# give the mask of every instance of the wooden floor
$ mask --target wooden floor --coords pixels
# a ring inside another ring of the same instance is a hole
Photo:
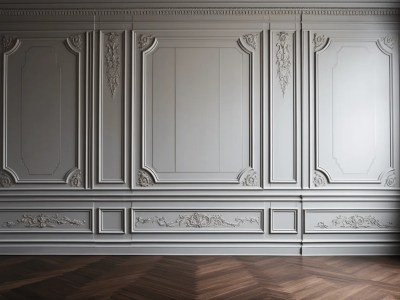
[[[374,299],[400,299],[400,257],[234,257],[156,256],[1,256],[0,261],[0,299],[157,299],[355,299],[359,300]]]

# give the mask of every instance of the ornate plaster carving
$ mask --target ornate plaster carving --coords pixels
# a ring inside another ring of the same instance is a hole
[[[120,59],[118,39],[118,34],[114,32],[106,34],[107,38],[107,41],[105,45],[105,52],[106,72],[107,82],[110,89],[111,95],[114,96],[116,90],[120,82]]]
[[[290,74],[290,69],[291,65],[289,45],[288,40],[289,35],[286,31],[277,33],[278,41],[276,44],[277,48],[276,56],[277,72],[283,96],[285,95],[286,88],[289,82]]]
[[[395,40],[393,36],[391,35],[387,35],[381,39],[384,45],[386,45],[388,48],[393,49],[395,44]]]
[[[326,177],[320,172],[319,171],[315,171],[314,174],[313,183],[315,187],[322,187],[326,185],[327,183]]]
[[[154,223],[161,227],[177,227],[198,228],[221,227],[239,227],[243,224],[248,223],[252,224],[253,223],[259,224],[260,221],[259,218],[249,217],[241,217],[243,218],[236,217],[233,222],[225,219],[219,214],[214,214],[210,215],[203,213],[199,212],[195,212],[191,214],[183,214],[178,216],[175,220],[169,221],[166,220],[166,217],[162,216],[160,217],[156,216],[147,218],[137,217],[135,225],[139,224]]]
[[[201,15],[205,16],[212,15],[229,15],[233,16],[242,15],[296,15],[300,14],[311,15],[400,15],[400,9],[396,8],[214,8],[155,8],[135,8],[115,9],[111,8],[87,9],[83,8],[73,9],[0,9],[0,15],[7,16],[62,16],[81,15],[85,16],[102,15],[123,15],[146,16],[171,16],[194,15]]]
[[[326,43],[327,39],[325,36],[326,35],[322,35],[315,33],[314,36],[313,40],[314,46],[314,50],[316,51],[323,47]]]
[[[138,40],[138,46],[140,50],[145,50],[151,43],[154,37],[152,35],[140,34]]]
[[[242,175],[240,181],[243,186],[257,186],[258,182],[257,174],[255,170],[251,169]]]
[[[86,222],[85,220],[75,219],[71,219],[66,216],[62,216],[58,214],[52,215],[47,215],[43,213],[38,215],[24,214],[18,219],[14,221],[8,221],[3,223],[3,227],[13,227],[22,224],[26,227],[33,228],[33,227],[40,228],[54,228],[58,226],[67,224],[71,225],[80,226],[84,225]]]
[[[144,170],[140,170],[139,169],[138,174],[137,184],[142,187],[146,187],[154,185],[154,181],[152,177],[147,171]]]
[[[322,229],[327,229],[348,228],[352,229],[367,228],[385,228],[396,227],[391,223],[383,224],[375,217],[370,215],[368,216],[362,216],[355,214],[357,215],[347,216],[340,215],[333,219],[328,226],[325,222],[318,222],[316,226]]]
[[[11,50],[15,45],[17,42],[17,38],[16,38],[12,36],[3,36],[2,39],[2,50],[3,52],[7,52]]]
[[[257,40],[258,34],[246,34],[242,36],[244,40],[252,49],[256,50],[257,46]]]
[[[3,170],[4,171],[0,171],[0,186],[4,188],[7,188],[12,186],[14,182],[10,175],[8,174]]]
[[[70,186],[75,187],[79,187],[83,186],[82,170],[76,169],[71,175],[69,181]]]
[[[391,174],[387,177],[385,182],[385,186],[390,187],[394,187],[396,183],[397,177],[395,176],[397,175],[393,173]]]
[[[81,51],[82,51],[83,42],[83,38],[81,34],[75,34],[68,37],[68,39],[69,43],[77,50],[80,52]]]

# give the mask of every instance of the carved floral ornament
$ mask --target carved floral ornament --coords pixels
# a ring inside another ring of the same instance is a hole
[[[314,174],[313,183],[315,187],[324,187],[327,183],[326,177],[320,172],[319,171],[315,171]]]
[[[140,34],[138,38],[138,46],[140,50],[145,50],[151,43],[154,38],[153,35]]]
[[[71,175],[69,179],[69,182],[70,186],[75,187],[79,187],[83,186],[82,170],[76,169]]]
[[[277,32],[278,41],[276,44],[277,50],[276,54],[277,74],[280,84],[283,96],[284,97],[287,85],[288,85],[290,76],[291,61],[290,60],[290,53],[288,39],[289,34],[285,32]]]
[[[54,228],[58,226],[67,224],[71,225],[80,226],[84,225],[86,222],[85,220],[75,219],[71,219],[66,216],[62,216],[58,214],[53,215],[49,215],[43,213],[36,215],[28,214],[24,214],[18,219],[14,221],[8,221],[3,223],[3,227],[14,227],[20,224],[25,225],[25,227],[31,228],[35,227],[38,228]]]
[[[314,36],[313,40],[314,46],[314,50],[316,51],[323,47],[326,44],[327,38],[323,35],[315,33]]]
[[[396,183],[397,178],[395,173],[390,174],[388,177],[387,177],[385,182],[385,186],[389,187],[393,187],[397,184]]]
[[[12,36],[8,36],[4,35],[6,36],[2,36],[1,44],[1,48],[2,52],[7,52],[9,51],[14,47],[17,42],[17,38],[16,38]]]
[[[12,186],[14,182],[10,175],[8,175],[5,171],[1,171],[0,174],[0,186],[4,188],[7,188]]]
[[[248,223],[252,224],[253,223],[259,224],[260,221],[259,218],[249,217],[235,217],[233,221],[229,221],[225,219],[219,214],[213,214],[209,215],[204,213],[199,212],[195,212],[191,214],[185,214],[179,215],[176,219],[171,221],[167,221],[166,217],[162,216],[161,217],[157,216],[151,217],[146,218],[138,217],[136,219],[135,225],[142,224],[151,223],[156,224],[161,227],[175,227],[198,228],[221,227],[239,227],[244,224]]]
[[[80,34],[75,34],[68,37],[68,39],[69,43],[77,50],[80,52],[81,51],[82,51],[83,40],[83,36]]]
[[[380,40],[384,43],[383,44],[387,46],[388,48],[393,49],[395,44],[395,38],[391,35],[387,35]]]
[[[367,216],[361,216],[356,214],[351,216],[346,216],[340,215],[331,221],[329,225],[321,221],[317,223],[316,227],[323,229],[333,229],[348,228],[352,229],[369,228],[387,228],[396,227],[390,222],[383,224],[374,216],[369,215]]]
[[[107,41],[105,45],[105,51],[106,73],[107,81],[112,97],[113,97],[118,86],[120,82],[120,56],[119,51],[118,34],[114,32],[106,34],[107,38]]]
[[[246,34],[242,36],[244,40],[252,49],[256,50],[257,46],[257,40],[258,34]]]
[[[142,187],[148,187],[154,185],[154,182],[152,177],[147,171],[143,170],[139,170],[138,173],[137,184]]]
[[[242,176],[240,181],[243,186],[257,186],[258,182],[257,174],[255,170],[251,169],[248,171],[243,175]]]

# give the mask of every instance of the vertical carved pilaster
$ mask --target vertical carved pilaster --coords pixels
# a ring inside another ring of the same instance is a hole
[[[107,81],[112,97],[113,97],[118,86],[120,82],[120,58],[119,49],[118,36],[116,32],[112,32],[107,34],[107,41],[105,45],[105,51],[106,73]]]
[[[284,97],[287,85],[288,85],[290,77],[290,69],[291,65],[290,54],[288,39],[289,34],[285,32],[280,32],[277,34],[278,40],[276,44],[277,48],[276,57],[277,70],[277,74],[280,84],[283,96]]]

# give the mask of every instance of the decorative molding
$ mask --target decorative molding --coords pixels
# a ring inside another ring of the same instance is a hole
[[[105,49],[106,73],[107,81],[112,97],[113,97],[118,86],[120,82],[120,60],[118,40],[118,34],[114,32],[109,32],[111,33],[106,34],[107,38],[107,42],[105,45]]]
[[[277,70],[277,75],[279,79],[280,84],[283,96],[284,97],[287,85],[288,85],[290,76],[290,66],[291,68],[290,53],[288,39],[289,34],[286,32],[277,32],[278,41],[276,44],[277,48],[276,57],[276,63],[278,67]]]
[[[387,224],[383,224],[375,217],[370,215],[366,216],[362,216],[355,214],[357,215],[347,216],[340,215],[331,221],[331,225],[327,225],[326,223],[321,221],[317,223],[316,227],[323,229],[349,228],[353,229],[366,228],[372,228],[376,227],[381,228],[389,228],[396,227],[392,223],[388,222]]]
[[[204,213],[195,212],[191,214],[180,215],[175,220],[168,222],[164,216],[159,217],[157,216],[147,218],[137,217],[135,221],[135,225],[139,224],[154,223],[161,227],[177,227],[198,228],[221,227],[239,227],[243,224],[248,223],[252,224],[253,223],[259,224],[260,222],[259,218],[249,217],[235,217],[234,222],[230,222],[225,219],[219,214],[208,215]]]
[[[10,51],[15,45],[17,42],[17,38],[16,38],[12,36],[3,36],[2,39],[2,46],[1,48],[3,53]]]
[[[322,187],[326,185],[327,183],[326,177],[320,172],[319,171],[315,171],[314,174],[313,183],[315,187]]]
[[[326,39],[325,35],[321,35],[316,33],[315,32],[313,40],[314,46],[314,51],[316,51],[318,50],[326,44],[327,37]]]
[[[390,187],[394,187],[396,183],[397,179],[396,175],[397,174],[393,173],[391,174],[387,177],[385,182],[385,186]]]
[[[244,37],[243,38],[248,45],[253,49],[256,50],[257,46],[257,40],[258,34],[246,34],[242,36]]]
[[[3,170],[4,171],[0,171],[0,186],[4,188],[8,188],[12,186],[14,183],[14,182],[11,176],[9,175]]]
[[[69,43],[77,50],[80,52],[81,51],[82,51],[83,42],[83,38],[81,34],[75,34],[73,35],[72,35],[67,38]]]
[[[151,175],[147,171],[143,170],[139,170],[138,173],[138,175],[137,184],[142,187],[146,187],[154,185],[154,181]]]
[[[23,214],[22,217],[14,221],[8,221],[3,223],[3,227],[13,227],[22,224],[26,227],[33,228],[33,227],[38,228],[54,228],[58,226],[68,224],[70,225],[81,226],[87,223],[85,220],[75,219],[71,219],[66,216],[60,216],[58,213],[52,216],[41,213],[41,214],[37,215]]]
[[[83,186],[82,171],[78,169],[76,169],[71,175],[69,181],[70,186],[75,187],[81,187]]]
[[[39,17],[46,16],[72,16],[76,15],[83,16],[91,16],[98,15],[102,16],[109,15],[122,15],[145,16],[165,16],[200,15],[204,16],[213,15],[219,16],[224,15],[230,16],[247,15],[297,15],[301,14],[310,15],[362,15],[400,15],[400,9],[396,8],[310,8],[312,7],[304,8],[226,8],[155,8],[132,8],[120,9],[116,8],[94,9],[81,8],[73,9],[0,9],[0,16],[35,16]]]
[[[151,35],[140,34],[138,38],[138,46],[140,50],[145,50],[151,43],[154,37]]]
[[[258,182],[257,174],[255,170],[251,169],[249,171],[245,172],[246,173],[242,175],[240,181],[243,186],[257,186]]]
[[[386,45],[388,48],[393,49],[395,44],[395,40],[393,36],[391,35],[387,35],[381,39],[384,45]]]

